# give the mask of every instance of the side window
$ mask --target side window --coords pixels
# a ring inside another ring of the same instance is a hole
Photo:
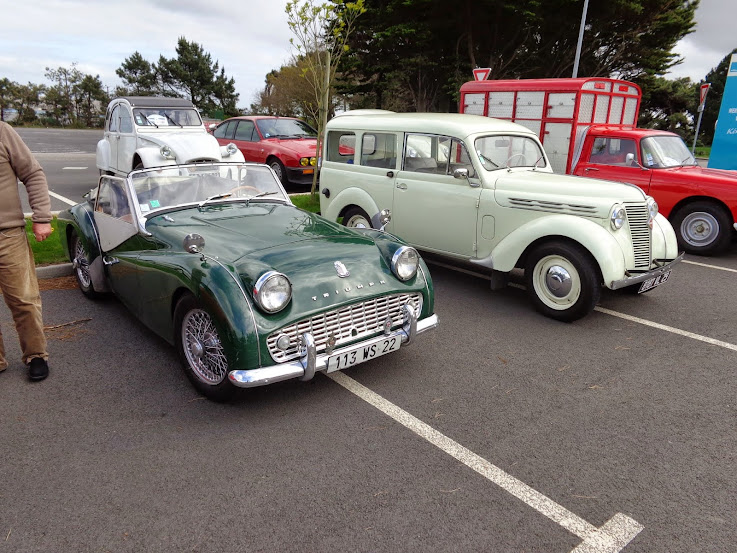
[[[397,150],[397,142],[396,135],[383,133],[365,133],[362,138],[361,155],[361,165],[390,169],[396,168]]]
[[[408,134],[407,136],[403,161],[403,167],[405,171],[439,174],[449,174],[449,160],[451,156],[452,143],[455,142],[450,137],[431,135]]]
[[[114,132],[118,132],[119,128],[120,105],[116,105],[114,108],[110,117],[109,127],[109,131]]]
[[[476,175],[474,168],[467,150],[463,143],[456,139],[452,139],[450,145],[450,156],[448,168],[448,174],[452,175],[456,169],[467,169],[469,177],[475,177]]]
[[[238,121],[237,127],[235,131],[234,140],[250,141],[257,141],[257,137],[254,137],[255,131],[255,124],[251,121],[245,120],[243,121]]]
[[[631,154],[634,156],[633,160],[637,162],[636,146],[635,141],[630,139],[597,137],[594,141],[590,158],[590,162],[596,164],[620,166],[633,165],[633,161],[627,162],[627,154]]]
[[[219,125],[212,134],[217,138],[232,138],[232,132],[234,125],[234,121],[229,121]]]
[[[120,113],[120,133],[133,133],[133,124],[131,114],[127,107],[123,105],[119,105]]]
[[[104,213],[112,217],[132,223],[132,217],[128,198],[124,186],[124,181],[120,179],[107,178],[103,178],[100,183],[95,207],[95,211]]]
[[[326,161],[350,164],[354,163],[356,139],[355,133],[342,131],[329,131],[327,139],[327,148]]]

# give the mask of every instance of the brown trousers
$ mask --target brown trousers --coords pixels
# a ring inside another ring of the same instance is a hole
[[[22,350],[23,362],[27,365],[32,358],[40,357],[47,360],[46,339],[43,328],[41,300],[35,269],[33,255],[24,227],[0,230],[0,288],[5,302],[12,314]],[[0,331],[0,371],[9,366],[6,360],[1,330]]]

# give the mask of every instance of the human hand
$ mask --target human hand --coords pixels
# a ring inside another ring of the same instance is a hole
[[[39,242],[43,241],[50,236],[53,231],[53,229],[49,223],[33,223],[32,228],[35,238]]]

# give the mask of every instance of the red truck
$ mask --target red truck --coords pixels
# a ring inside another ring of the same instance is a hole
[[[593,178],[630,183],[638,186],[658,202],[660,212],[669,219],[674,228],[681,248],[691,254],[712,255],[723,252],[730,244],[737,229],[737,172],[702,168],[697,164],[688,147],[678,135],[667,131],[635,128],[642,92],[637,85],[628,81],[606,78],[563,78],[551,79],[470,81],[461,86],[460,112],[514,121],[536,132],[544,145],[554,171]]]

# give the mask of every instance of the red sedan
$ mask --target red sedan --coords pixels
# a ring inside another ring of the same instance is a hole
[[[235,143],[247,161],[263,163],[268,164],[284,184],[308,184],[312,182],[317,163],[316,153],[317,131],[306,123],[296,118],[269,116],[240,116],[225,120],[211,131],[220,144]]]

